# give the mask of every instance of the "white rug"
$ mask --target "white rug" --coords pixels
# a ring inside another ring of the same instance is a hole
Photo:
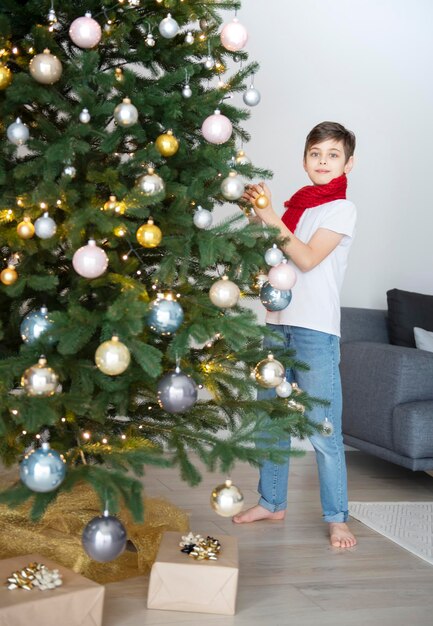
[[[349,512],[351,516],[421,558],[433,565],[433,502],[378,502],[374,503],[358,502],[349,502]]]

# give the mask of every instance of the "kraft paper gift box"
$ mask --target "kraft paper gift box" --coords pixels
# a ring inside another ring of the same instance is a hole
[[[105,588],[98,584],[40,555],[36,554],[30,554],[0,561],[0,626],[29,626],[29,624],[39,624],[45,626],[101,626]],[[33,562],[42,563],[50,569],[58,569],[62,577],[63,584],[55,589],[42,591],[35,587],[30,591],[22,589],[9,590],[4,584],[13,572],[22,569]]]
[[[238,550],[236,537],[220,535],[216,537],[221,542],[221,550],[216,561],[205,560],[199,561],[180,551],[181,534],[176,532],[166,532],[163,536],[156,560],[151,569],[148,597],[148,608],[156,609],[234,615],[238,580]]]

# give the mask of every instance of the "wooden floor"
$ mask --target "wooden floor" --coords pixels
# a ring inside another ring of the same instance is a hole
[[[180,625],[269,626],[384,626],[433,626],[433,567],[355,520],[350,523],[359,540],[358,546],[349,552],[328,547],[325,525],[321,519],[314,452],[308,452],[304,457],[292,460],[289,490],[289,507],[285,522],[261,522],[240,526],[215,514],[208,504],[211,489],[226,477],[207,474],[199,487],[191,489],[180,480],[174,470],[153,469],[147,473],[146,482],[148,496],[163,496],[190,513],[192,531],[210,535],[231,534],[238,537],[240,556],[240,571],[237,612],[234,617],[146,609],[147,576],[108,585],[103,626]],[[348,452],[349,499],[356,501],[433,501],[433,477],[420,473],[415,473],[358,452]],[[231,476],[242,490],[248,507],[256,503],[256,471],[242,464]]]

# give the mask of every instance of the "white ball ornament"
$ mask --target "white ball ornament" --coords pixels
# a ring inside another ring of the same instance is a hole
[[[172,18],[170,13],[161,21],[159,25],[159,31],[162,37],[167,39],[171,39],[175,37],[179,31],[179,26],[177,22]]]
[[[75,178],[77,172],[75,167],[69,164],[64,167],[63,172],[64,175],[69,177],[71,178]]]
[[[155,172],[153,168],[148,168],[148,173],[142,176],[137,180],[137,184],[140,190],[145,196],[150,197],[154,196],[165,191],[165,183],[163,179],[157,174]]]
[[[129,349],[121,342],[117,336],[113,336],[112,339],[104,342],[98,347],[95,353],[95,362],[99,370],[108,375],[113,376],[123,373],[129,365],[131,359]]]
[[[271,266],[275,266],[281,263],[284,258],[283,252],[278,248],[276,244],[273,244],[272,248],[269,248],[265,253],[264,257],[267,264]]]
[[[185,98],[190,98],[192,95],[192,90],[189,84],[185,84],[182,89],[182,96]]]
[[[247,42],[248,38],[248,33],[245,27],[241,24],[237,18],[233,18],[232,22],[227,23],[223,28],[220,35],[221,42],[224,48],[230,51],[235,52],[243,49]]]
[[[185,44],[186,42],[189,46],[190,45],[194,43],[194,37],[191,31],[188,31],[185,37]]]
[[[291,383],[284,379],[275,389],[277,395],[282,398],[286,398],[290,396],[292,392],[292,387]]]
[[[209,228],[212,224],[213,218],[211,212],[205,209],[199,205],[196,210],[193,217],[193,221],[196,227],[201,229],[205,229]]]
[[[73,256],[72,263],[75,270],[78,274],[86,278],[92,279],[101,276],[106,270],[108,266],[108,258],[104,250],[96,245],[94,240],[90,239],[87,245],[83,246],[76,251]]]
[[[42,239],[48,239],[55,235],[57,228],[55,221],[50,217],[48,212],[45,212],[42,216],[37,219],[34,224],[35,232],[38,237]]]
[[[230,201],[234,201],[240,199],[243,194],[245,190],[245,186],[241,178],[235,171],[231,171],[228,177],[223,180],[221,184],[221,192],[225,199]]]
[[[15,122],[10,125],[7,129],[7,136],[10,142],[16,145],[23,145],[28,141],[29,137],[29,130],[27,126],[23,123],[19,117],[18,117]]]
[[[138,120],[138,111],[136,107],[132,104],[130,98],[124,98],[122,102],[118,105],[116,107],[114,111],[114,117],[119,126],[128,127],[134,125]]]
[[[245,104],[251,107],[258,105],[261,99],[261,95],[259,91],[252,85],[250,85],[250,87],[244,92],[243,96],[243,100]]]
[[[56,56],[50,53],[48,48],[41,53],[34,56],[29,63],[29,70],[32,77],[38,82],[42,84],[52,84],[58,81],[62,74],[62,64]]]
[[[288,264],[287,260],[283,258],[283,261],[269,270],[268,276],[268,280],[271,285],[275,288],[283,291],[287,291],[291,289],[295,285],[297,278],[296,272],[292,266]]]
[[[240,292],[239,288],[236,284],[229,280],[227,276],[223,276],[223,278],[215,282],[212,286],[209,292],[209,296],[212,303],[219,308],[230,308],[236,305],[240,296]]]
[[[215,60],[211,57],[213,56],[208,55],[203,62],[204,67],[209,70],[213,69],[213,68],[215,65]]]
[[[102,35],[102,31],[98,22],[92,18],[90,12],[86,12],[85,16],[75,19],[72,23],[69,30],[69,35],[74,44],[81,48],[86,49],[92,48],[99,43]]]
[[[79,120],[84,124],[88,124],[90,121],[91,117],[89,112],[87,108],[84,108],[81,112],[79,116]]]
[[[232,134],[233,129],[230,120],[217,109],[213,115],[207,117],[203,122],[201,130],[204,137],[209,143],[218,144],[222,144],[229,140]]]
[[[152,33],[150,32],[146,35],[145,44],[149,47],[154,47],[156,43],[155,39]]]

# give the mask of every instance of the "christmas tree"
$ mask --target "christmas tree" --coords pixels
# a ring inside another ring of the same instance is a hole
[[[312,430],[304,411],[313,400],[301,391],[287,399],[292,390],[283,377],[287,366],[303,367],[287,354],[268,356],[261,343],[268,330],[257,321],[247,301],[257,298],[267,254],[273,265],[283,256],[275,246],[277,233],[247,219],[238,208],[246,180],[269,177],[269,172],[252,164],[240,148],[250,138],[241,125],[261,97],[251,81],[259,66],[248,60],[245,29],[235,15],[241,2],[213,0],[73,0],[32,0],[21,3],[3,0],[0,9],[0,203],[2,266],[0,293],[1,329],[0,389],[0,458],[6,466],[21,462],[21,481],[1,493],[0,500],[13,506],[33,497],[32,517],[36,520],[59,493],[82,481],[89,483],[113,512],[123,500],[138,521],[142,516],[141,474],[147,464],[177,465],[183,479],[195,486],[201,475],[191,458],[198,458],[207,468],[228,474],[236,461],[284,460],[288,453],[275,445],[290,434],[303,437]],[[39,451],[53,460],[48,478],[29,469],[32,456]],[[215,209],[231,201],[234,217],[212,224]],[[275,400],[255,400],[258,386],[281,388]],[[268,306],[290,299],[290,293],[267,287]],[[244,95],[242,106],[235,106],[234,94]]]

